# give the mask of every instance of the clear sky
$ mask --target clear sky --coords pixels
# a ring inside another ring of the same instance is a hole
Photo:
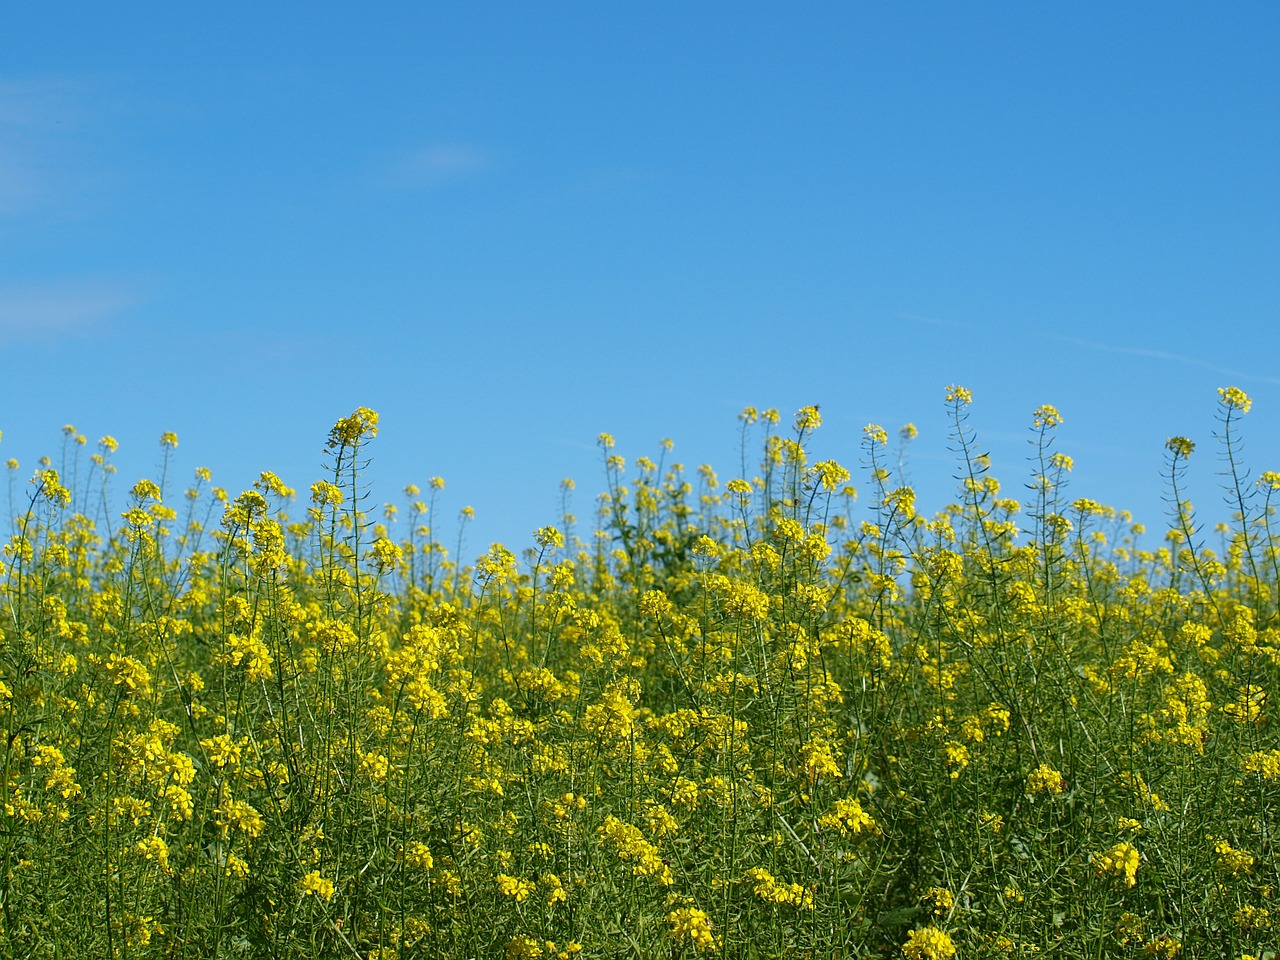
[[[862,426],[918,424],[910,470],[927,513],[954,497],[956,464],[947,447],[944,387],[959,382],[974,391],[972,422],[1009,494],[1024,492],[1032,410],[1050,402],[1064,414],[1057,447],[1076,459],[1069,495],[1093,497],[1162,528],[1164,439],[1178,433],[1196,440],[1192,492],[1204,517],[1222,516],[1213,433],[1218,386],[1239,385],[1256,401],[1241,427],[1252,473],[1280,468],[1280,9],[1275,3],[761,3],[757,2],[107,3],[9,3],[0,37],[0,458],[19,458],[24,479],[40,454],[59,455],[62,425],[119,439],[120,491],[157,468],[161,432],[177,431],[176,477],[205,464],[234,495],[267,468],[303,491],[320,476],[323,441],[332,422],[364,404],[383,416],[372,475],[380,501],[438,474],[446,479],[436,524],[449,541],[461,506],[477,510],[464,553],[473,556],[495,539],[521,550],[534,527],[558,520],[560,479],[576,479],[575,512],[585,520],[604,481],[596,434],[612,431],[624,456],[657,455],[664,436],[689,468],[709,461],[725,480],[737,473],[739,410],[821,404],[818,452],[858,470]]]

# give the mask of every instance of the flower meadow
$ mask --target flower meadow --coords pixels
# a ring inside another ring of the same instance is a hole
[[[365,480],[379,417],[363,407],[332,427],[323,478],[298,494],[271,472],[234,497],[198,469],[189,489],[170,490],[171,433],[161,439],[164,468],[112,504],[114,439],[89,444],[68,426],[60,469],[45,460],[25,487],[10,462],[12,530],[2,557],[0,948],[9,957],[216,958],[795,958],[1276,957],[1280,743],[1275,715],[1280,654],[1280,541],[1272,525],[1280,473],[1249,475],[1239,456],[1249,397],[1234,387],[1219,391],[1217,440],[1234,521],[1204,530],[1180,490],[1203,456],[1185,437],[1166,442],[1167,526],[1150,534],[1123,512],[1065,493],[1071,458],[1053,449],[1059,411],[1044,405],[1032,414],[1032,477],[1007,498],[979,444],[968,390],[946,392],[959,481],[955,502],[931,517],[920,514],[901,468],[913,430],[866,426],[851,468],[808,456],[819,410],[742,412],[742,475],[729,479],[643,456],[628,462],[602,434],[603,492],[588,526],[565,512],[519,555],[497,543],[469,566],[443,546],[434,508],[442,480],[406,489],[402,505],[375,505]]]

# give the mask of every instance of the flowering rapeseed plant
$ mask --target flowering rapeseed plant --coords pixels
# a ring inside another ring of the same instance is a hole
[[[956,385],[945,391],[961,476],[956,502],[930,514],[907,481],[904,447],[919,431],[904,426],[895,459],[882,426],[848,437],[871,493],[857,503],[850,468],[809,448],[823,415],[805,406],[781,435],[777,410],[747,407],[739,419],[744,449],[732,480],[670,462],[668,442],[655,457],[623,457],[610,434],[599,436],[606,486],[589,533],[570,512],[565,482],[561,518],[535,530],[527,551],[495,543],[476,560],[442,544],[443,479],[405,487],[404,509],[373,508],[363,474],[380,419],[365,407],[338,421],[327,439],[328,476],[296,490],[269,470],[239,496],[218,488],[205,467],[173,504],[165,481],[178,438],[162,437],[160,476],[135,482],[109,519],[102,506],[116,442],[105,436],[78,472],[79,432],[64,432],[65,470],[42,462],[8,533],[0,571],[0,746],[0,954],[152,957],[250,955],[307,958],[846,955],[863,945],[916,960],[1054,951],[1068,959],[1111,955],[1263,957],[1272,946],[1277,845],[1267,818],[1280,799],[1280,746],[1273,694],[1280,680],[1279,541],[1271,524],[1276,471],[1245,487],[1237,431],[1253,400],[1234,387],[1218,395],[1227,493],[1238,516],[1211,550],[1183,490],[1194,441],[1168,440],[1170,526],[1153,544],[1125,512],[1061,492],[1074,460],[1051,446],[1068,420],[1049,404],[1030,413],[1035,449],[1025,505],[1004,492],[970,422],[973,394]]]
[[[1141,854],[1131,843],[1123,842],[1115,845],[1106,851],[1093,854],[1090,859],[1098,876],[1115,876],[1121,879],[1127,887],[1132,887],[1136,882],[1136,874],[1141,862]]]
[[[948,934],[931,926],[912,930],[902,948],[903,956],[909,960],[948,960],[956,955],[956,949],[952,940]]]

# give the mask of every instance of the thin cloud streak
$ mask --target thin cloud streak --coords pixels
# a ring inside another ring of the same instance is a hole
[[[105,324],[118,314],[139,302],[139,297],[118,287],[91,284],[78,288],[27,287],[0,289],[0,343],[29,342],[53,339],[66,335],[85,333]]]
[[[47,203],[60,194],[58,181],[65,139],[78,128],[82,119],[83,82],[69,77],[48,76],[22,78],[0,77],[0,215],[16,214]]]
[[[37,202],[46,193],[32,164],[14,151],[0,150],[0,215],[16,214]]]
[[[1165,351],[1112,345],[1095,341],[1037,332],[1039,338],[1101,352],[1160,360],[1200,368],[1229,377],[1273,385],[1280,385],[1279,379],[1224,367],[1210,362]]]
[[[1280,386],[1280,379],[1229,368],[1207,361],[1166,351],[1145,348],[1120,346],[1096,341],[1050,333],[1034,331],[1032,335],[1040,339],[1069,345],[1098,352],[1139,357],[1181,364],[1196,367],[1236,379]],[[923,316],[907,312],[898,312],[898,318],[939,326],[960,329],[972,329],[974,325],[963,321]]]
[[[397,180],[406,185],[419,186],[433,186],[479,172],[491,166],[491,161],[485,153],[477,148],[466,144],[441,144],[423,148],[412,152],[396,166]]]
[[[0,77],[0,125],[8,127],[47,128],[62,124],[64,120],[78,118],[78,111],[72,108],[72,102],[80,85],[70,78],[51,77],[7,78]]]

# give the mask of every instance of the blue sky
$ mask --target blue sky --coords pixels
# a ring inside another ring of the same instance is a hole
[[[857,470],[863,424],[918,424],[910,471],[925,510],[939,509],[955,491],[943,393],[954,382],[974,391],[973,424],[1009,494],[1023,492],[1032,410],[1052,402],[1064,415],[1057,446],[1077,463],[1068,494],[1103,500],[1160,528],[1164,439],[1182,433],[1198,442],[1191,491],[1204,518],[1222,516],[1213,436],[1217,386],[1238,385],[1256,401],[1241,427],[1252,472],[1280,468],[1280,123],[1280,6],[1263,3],[361,3],[50,3],[12,5],[0,38],[0,458],[58,455],[62,424],[119,439],[120,491],[157,468],[161,432],[177,431],[176,477],[206,464],[233,494],[270,468],[301,490],[320,477],[323,441],[334,420],[365,404],[383,416],[371,475],[378,499],[396,499],[402,485],[445,477],[436,525],[450,542],[460,507],[476,508],[464,554],[478,554],[494,539],[522,549],[533,527],[558,520],[560,479],[576,479],[575,512],[586,519],[604,476],[595,435],[609,430],[625,456],[655,455],[668,436],[681,463],[737,473],[737,413],[747,404],[784,411],[818,402],[825,417],[816,450]]]

